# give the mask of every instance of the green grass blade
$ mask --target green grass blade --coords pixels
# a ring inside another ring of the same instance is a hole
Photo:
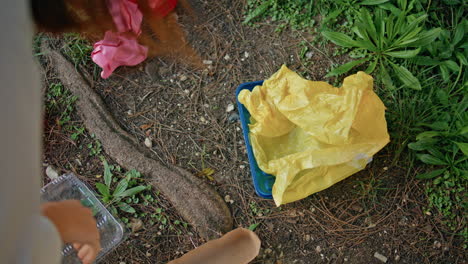
[[[391,64],[397,76],[403,83],[406,86],[416,90],[421,90],[421,85],[419,81],[409,70],[402,66],[399,66],[392,63],[393,64]]]
[[[466,57],[463,53],[459,52],[456,52],[456,56],[458,60],[459,60],[461,64],[466,66],[467,64],[468,66],[468,62]]]
[[[456,45],[464,38],[465,34],[465,23],[461,23],[457,25],[452,43],[454,46]]]
[[[378,61],[378,59],[374,59],[369,65],[365,71],[367,74],[371,74],[375,69]]]
[[[408,46],[415,47],[425,46],[429,44],[435,40],[440,34],[441,30],[442,32],[441,28],[435,28],[428,31],[423,32],[418,35],[418,40],[415,41],[407,44]]]
[[[365,0],[363,1],[358,4],[363,5],[377,5],[382,4],[390,1],[388,0]]]
[[[147,188],[144,186],[136,186],[138,187],[134,187],[123,192],[120,196],[123,197],[130,197],[141,192]]]
[[[395,88],[395,87],[391,78],[386,68],[386,67],[388,64],[385,65],[381,64],[380,71],[381,78],[383,83],[386,88],[390,90],[394,90]]]
[[[428,173],[420,174],[419,174],[415,177],[418,179],[431,179],[436,177],[440,175],[446,171],[446,169],[438,169],[440,170],[435,170]]]
[[[101,183],[96,183],[96,185],[95,185],[100,194],[104,196],[110,196],[110,194],[109,190],[107,186]]]
[[[413,63],[417,65],[428,66],[432,66],[440,64],[440,61],[437,60],[427,56],[416,56],[410,61]]]
[[[111,184],[112,178],[112,173],[110,169],[110,167],[105,159],[103,159],[104,173],[104,180],[105,184],[109,189]]]
[[[460,69],[459,65],[455,62],[451,60],[445,60],[447,61],[443,61],[442,64],[446,66],[449,69],[455,72],[458,72]]]
[[[458,142],[454,142],[460,149],[464,154],[464,155],[468,156],[468,143]]]
[[[262,15],[267,11],[271,4],[271,1],[265,1],[247,16],[243,23],[244,24],[246,24],[250,22],[256,18],[261,16]]]
[[[430,165],[447,165],[447,162],[437,158],[435,156],[428,154],[418,154],[417,157],[423,162]]]
[[[118,204],[119,209],[124,212],[132,214],[134,214],[136,211],[133,207],[127,204],[127,203],[122,202]]]
[[[340,75],[345,73],[349,71],[356,66],[357,66],[369,60],[371,58],[366,58],[362,59],[349,62],[338,67],[328,73],[325,77],[330,77]]]
[[[421,49],[419,48],[417,49],[412,50],[396,51],[387,52],[383,53],[385,54],[392,57],[398,58],[402,58],[406,59],[415,57],[420,51]]]
[[[323,31],[322,34],[323,36],[332,42],[340,46],[345,47],[358,47],[358,45],[355,40],[354,40],[348,36],[342,33],[337,32]]]
[[[362,8],[361,11],[360,20],[362,23],[362,24],[369,34],[373,42],[377,45],[378,41],[379,41],[375,25],[369,12],[366,8]]]
[[[116,188],[113,193],[113,197],[117,197],[121,196],[122,193],[127,189],[128,185],[128,181],[124,178],[118,184]]]

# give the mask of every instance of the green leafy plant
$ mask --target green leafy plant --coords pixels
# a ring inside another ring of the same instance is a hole
[[[46,104],[46,113],[49,115],[56,115],[56,123],[61,130],[65,132],[70,134],[70,138],[76,142],[80,136],[84,134],[85,128],[76,122],[72,122],[72,115],[75,110],[75,103],[78,98],[65,89],[61,83],[51,83],[49,87],[45,96]]]
[[[387,8],[391,11],[384,10],[386,4],[381,4],[374,11],[373,16],[367,8],[362,8],[357,18],[355,25],[352,30],[356,38],[353,38],[343,33],[327,31],[322,32],[323,36],[339,46],[353,48],[357,53],[361,54],[361,58],[347,63],[336,68],[327,74],[328,77],[343,74],[360,65],[368,62],[368,66],[365,72],[370,74],[377,69],[381,80],[387,88],[393,89],[394,85],[390,75],[392,73],[399,78],[402,83],[406,86],[420,91],[421,87],[420,81],[403,65],[402,60],[407,60],[416,56],[421,50],[421,46],[426,45],[438,37],[441,30],[440,28],[434,28],[427,31],[423,29],[423,23],[427,17],[427,14],[411,14],[414,5],[408,4],[403,0],[399,0],[399,8]]]
[[[301,0],[268,0],[264,1],[256,0],[249,0],[247,3],[247,14],[243,24],[250,23],[257,19],[268,16],[273,21],[279,21],[280,23],[276,31],[280,31],[287,26],[289,26],[294,29],[301,29],[314,26],[316,22],[313,18],[315,11],[316,2],[320,2],[321,1]]]
[[[96,138],[94,134],[91,134],[91,137],[92,141],[86,145],[89,150],[89,156],[97,156],[101,154],[102,150],[102,146],[99,140],[97,139]]]
[[[463,67],[468,65],[468,38],[465,33],[468,32],[468,20],[465,19],[463,15],[463,10],[459,10],[457,11],[453,11],[454,23],[452,30],[446,28],[442,30],[437,40],[430,43],[426,47],[426,52],[420,56],[416,56],[413,61],[415,64],[425,66],[436,66],[438,69],[444,81],[449,81],[451,73],[457,76],[462,75]]]
[[[135,195],[151,187],[144,185],[139,185],[139,181],[141,174],[135,170],[131,170],[126,173],[125,176],[116,183],[114,183],[115,179],[112,171],[114,167],[109,165],[105,159],[103,159],[104,173],[104,183],[96,183],[96,187],[102,198],[102,201],[107,204],[115,215],[117,214],[117,208],[121,211],[132,214],[136,213],[136,210],[129,203],[131,202],[138,203],[138,197]]]
[[[64,43],[61,49],[61,51],[67,55],[72,61],[75,65],[75,67],[79,65],[88,65],[91,61],[91,53],[93,49],[92,45],[78,34],[74,33],[68,33],[63,35],[63,39]]]
[[[447,93],[445,89],[438,89],[435,96],[436,100],[432,102],[435,106],[432,110],[434,114],[431,122],[418,123],[418,127],[423,131],[416,136],[416,140],[407,146],[415,152],[418,160],[430,166],[425,173],[418,174],[416,177],[422,180],[427,180],[427,185],[426,192],[428,196],[430,207],[434,207],[444,216],[448,219],[447,225],[453,229],[458,225],[456,219],[458,217],[463,217],[463,213],[468,209],[468,204],[466,198],[466,194],[468,175],[468,100],[466,96],[468,90],[468,86],[464,85],[458,90],[456,90],[452,93]]]

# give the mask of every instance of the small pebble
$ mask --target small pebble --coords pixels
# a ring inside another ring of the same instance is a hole
[[[57,176],[59,176],[57,171],[55,170],[53,166],[49,165],[48,167],[47,165],[46,171],[46,175],[47,175],[49,179],[53,180],[57,178],[59,177]]]
[[[395,256],[395,261],[399,261],[401,257],[398,255]]]
[[[225,199],[225,202],[229,202],[231,199],[230,195],[226,195],[224,199]]]
[[[228,113],[234,110],[234,106],[231,102],[230,104],[228,104],[226,108],[226,112],[228,112]]]
[[[374,257],[383,262],[384,263],[386,263],[388,259],[388,258],[381,254],[377,252],[375,252],[374,255]]]
[[[245,167],[245,165],[240,165],[239,167],[240,169],[244,169]]]
[[[269,254],[272,253],[272,249],[269,248],[264,251],[265,254]]]
[[[319,246],[318,245],[315,249],[316,252],[319,253],[322,251],[321,247]]]
[[[214,64],[213,63],[213,61],[211,60],[203,60],[203,64],[208,65]]]
[[[310,51],[305,54],[306,58],[311,59],[314,53],[311,51]]]
[[[148,257],[152,256],[152,254],[148,252],[146,252],[146,257]]]
[[[202,116],[201,118],[200,116],[200,121],[204,123],[206,122],[206,119]]]
[[[189,90],[187,88],[186,90],[185,88],[184,93],[189,94]]]
[[[239,120],[240,118],[238,114],[236,113],[232,113],[228,118],[228,122],[233,123]]]
[[[309,242],[311,240],[311,236],[310,235],[306,235],[305,237],[305,241]]]
[[[442,242],[436,241],[435,240],[433,245],[435,246],[433,247],[438,249],[441,248],[442,244],[440,243]]]
[[[184,81],[188,79],[189,78],[185,75],[181,75],[180,77],[180,81]]]
[[[248,58],[250,54],[246,51],[244,53],[244,57],[247,58]]]
[[[230,60],[231,58],[229,54],[227,54],[224,56],[224,60]]]
[[[144,143],[146,147],[151,148],[152,146],[152,140],[151,139],[147,137],[147,139],[146,137]]]

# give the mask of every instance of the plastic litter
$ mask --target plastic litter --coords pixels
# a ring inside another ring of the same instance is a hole
[[[373,90],[373,78],[361,71],[344,79],[342,88],[336,88],[324,82],[317,82],[305,80],[284,66],[261,86],[257,86],[251,91],[241,90],[237,98],[246,108],[251,116],[249,127],[249,136],[256,162],[263,173],[276,176],[272,191],[273,198],[278,206],[301,199],[326,188],[365,168],[366,164],[372,160],[372,156],[385,146],[389,141],[385,116],[385,107]]]
[[[110,30],[106,31],[104,39],[94,44],[94,48],[91,57],[94,62],[102,68],[101,77],[105,79],[109,77],[116,68],[120,66],[134,66],[144,61],[147,57],[148,51],[147,47],[139,44],[137,39],[141,33],[141,26],[143,18],[143,14],[139,8],[137,0],[111,0],[106,1],[109,12],[112,17],[115,27],[116,25],[117,32]],[[155,15],[162,17],[167,16],[177,6],[177,0],[148,0],[148,4]]]
[[[91,208],[95,217],[100,234],[102,250],[98,254],[96,261],[102,260],[104,256],[108,253],[124,240],[124,229],[121,223],[117,220],[112,215],[102,204],[96,197],[93,191],[92,191],[82,182],[72,174],[67,174],[57,178],[42,188],[41,193],[41,201],[43,202],[67,200],[80,200],[83,205]],[[63,264],[75,264],[82,263],[77,256],[75,250],[70,244],[66,244],[61,252],[63,256],[62,261]]]

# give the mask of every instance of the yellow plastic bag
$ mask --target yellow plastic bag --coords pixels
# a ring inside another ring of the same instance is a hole
[[[260,168],[265,172],[277,176],[271,193],[277,206],[304,198],[328,187],[365,168],[366,164],[371,161],[373,155],[385,146],[389,141],[385,116],[385,106],[373,91],[373,78],[362,71],[345,78],[341,88],[336,88],[324,82],[317,82],[305,80],[284,66],[262,85],[255,87],[251,92],[243,89],[238,98],[251,114],[250,139],[255,157]]]

